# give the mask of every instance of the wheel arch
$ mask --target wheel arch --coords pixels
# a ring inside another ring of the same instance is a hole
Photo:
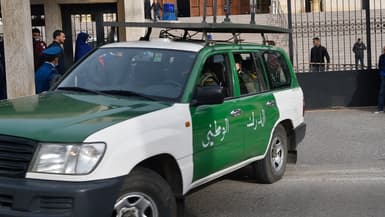
[[[284,127],[287,134],[289,144],[288,145],[288,151],[295,151],[296,149],[295,139],[294,126],[292,120],[288,119],[286,119],[281,121],[276,125],[282,125]]]
[[[133,169],[137,167],[141,167],[149,169],[159,174],[170,186],[176,198],[183,198],[183,180],[181,171],[179,166],[175,158],[169,154],[158,154],[160,155],[153,156],[142,161],[136,165]]]

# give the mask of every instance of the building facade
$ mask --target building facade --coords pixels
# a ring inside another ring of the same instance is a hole
[[[138,29],[131,31],[121,28],[117,31],[108,27],[103,26],[103,22],[110,21],[144,21],[144,0],[138,1],[126,0],[6,0],[0,0],[3,24],[6,74],[8,98],[13,98],[19,96],[34,94],[34,85],[33,78],[34,74],[32,45],[31,43],[32,27],[40,28],[47,43],[52,42],[52,32],[57,29],[63,29],[68,37],[65,44],[65,58],[67,63],[72,64],[74,49],[74,43],[79,32],[86,31],[91,35],[90,43],[96,46],[118,40],[123,41],[138,38],[144,34],[144,29]],[[385,4],[380,0],[343,0],[337,1],[329,0],[231,0],[229,14],[234,15],[250,14],[251,6],[255,1],[255,12],[259,14],[280,14],[279,18],[286,19],[288,10],[288,2],[291,2],[291,12],[295,14],[294,19],[299,18],[303,21],[324,22],[326,30],[335,28],[341,24],[329,26],[334,17],[338,21],[339,11],[357,11],[353,15],[360,14],[361,21],[365,3],[370,1],[370,9],[384,8]],[[177,16],[182,17],[203,17],[204,2],[208,3],[206,10],[208,16],[213,14],[214,2],[217,6],[217,16],[225,16],[226,0],[158,0],[161,4],[168,3],[174,4]],[[314,27],[313,32],[325,39],[324,42],[330,46],[334,41],[335,30],[329,33],[321,28]],[[349,42],[354,41],[356,36],[366,39],[361,23],[355,25],[354,31],[355,35],[349,38]],[[308,26],[297,20],[293,20],[297,36],[302,36],[302,25]],[[24,61],[19,64],[14,64],[16,58]],[[299,44],[308,49],[307,42]],[[314,36],[307,33],[307,41]],[[319,14],[310,16],[310,12]],[[341,50],[339,46],[335,50]]]
[[[8,99],[23,96],[35,94],[34,79],[34,71],[32,41],[32,27],[38,27],[43,30],[44,38],[48,44],[53,40],[52,33],[58,29],[62,29],[66,33],[67,39],[64,45],[65,53],[65,63],[72,66],[73,60],[74,43],[78,32],[87,30],[92,32],[92,42],[98,45],[115,40],[118,38],[123,41],[138,38],[144,34],[144,29],[137,29],[133,31],[127,31],[123,28],[119,29],[119,32],[114,32],[108,27],[103,26],[103,22],[108,21],[144,21],[144,6],[143,1],[121,0],[11,0],[1,0],[1,12],[3,31],[4,53],[5,58],[6,84],[2,84],[0,88],[6,89]]]

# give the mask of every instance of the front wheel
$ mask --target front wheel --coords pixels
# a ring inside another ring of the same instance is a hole
[[[176,217],[176,200],[170,187],[166,181],[159,175],[153,171],[145,168],[135,168],[127,177],[123,184],[120,195],[115,203],[112,217]]]
[[[264,159],[258,161],[254,163],[253,167],[255,171],[255,176],[258,183],[270,184],[275,182],[281,179],[284,175],[288,158],[288,140],[285,128],[281,125],[278,125],[275,129],[270,143],[268,151]]]

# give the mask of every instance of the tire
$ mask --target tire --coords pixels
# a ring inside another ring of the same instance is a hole
[[[140,217],[144,216],[149,217],[177,217],[176,201],[173,193],[167,182],[159,175],[153,171],[148,169],[139,167],[135,169],[128,175],[123,184],[117,200],[116,200],[112,217]]]
[[[264,159],[255,162],[253,166],[255,174],[255,178],[258,183],[271,184],[281,179],[285,173],[288,157],[288,141],[287,134],[285,129],[282,125],[278,125],[275,129],[269,146],[268,151]]]

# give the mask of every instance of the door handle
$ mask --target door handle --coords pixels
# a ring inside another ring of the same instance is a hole
[[[270,100],[272,101],[269,101],[265,104],[270,107],[274,107],[276,104],[274,100]]]
[[[236,117],[240,115],[241,115],[242,112],[241,109],[234,109],[234,110],[230,112],[230,114],[232,117]]]

